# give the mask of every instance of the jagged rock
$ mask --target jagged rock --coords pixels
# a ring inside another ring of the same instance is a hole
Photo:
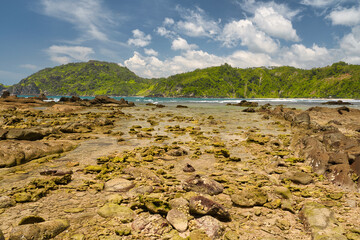
[[[136,185],[131,182],[131,181],[121,178],[114,178],[105,183],[105,190],[111,192],[124,192],[128,191]]]
[[[5,238],[2,231],[0,229],[0,240],[5,240]]]
[[[124,173],[132,175],[135,178],[143,178],[148,179],[156,183],[160,183],[161,181],[160,179],[155,173],[148,169],[144,167],[130,167],[123,170]]]
[[[160,236],[164,234],[170,232],[171,228],[166,220],[158,214],[154,214],[152,215],[148,213],[138,215],[135,219],[131,224],[132,229],[140,233],[144,236],[149,235],[155,235]]]
[[[190,164],[186,164],[186,165],[183,169],[184,172],[195,172],[195,168],[191,165]]]
[[[121,206],[117,204],[111,203],[106,203],[105,205],[98,210],[98,214],[103,217],[106,218],[110,218],[115,217],[121,221],[123,223],[127,223],[133,221],[136,215],[131,209],[125,206]]]
[[[166,214],[169,212],[170,208],[170,206],[168,202],[161,199],[161,196],[157,194],[151,194],[144,196],[140,196],[140,202],[144,204],[145,208],[151,213],[158,214]]]
[[[310,126],[310,116],[307,112],[303,112],[295,116],[293,123],[294,125],[308,127]]]
[[[328,208],[318,203],[312,202],[306,202],[302,208],[299,215],[300,219],[302,220],[304,224],[305,230],[311,233],[312,239],[316,239],[343,240],[348,240],[344,235],[344,230],[338,222],[335,217],[333,212]]]
[[[181,148],[177,148],[169,150],[166,154],[170,156],[174,156],[178,157],[179,156],[183,156],[188,154],[187,151]]]
[[[9,240],[14,240],[31,239],[42,240],[49,239],[53,238],[65,230],[70,226],[70,223],[66,220],[53,220],[51,221],[47,221],[39,223],[29,224],[17,226],[11,231],[10,235]]]
[[[350,167],[348,164],[338,164],[336,165],[330,166],[326,175],[330,181],[331,181],[334,183],[344,187],[353,187],[354,185],[354,183],[351,178]]]
[[[167,214],[166,218],[169,223],[177,230],[180,232],[185,232],[188,226],[188,222],[186,214],[179,210],[175,209],[171,209]]]
[[[222,221],[229,221],[230,219],[230,215],[228,211],[220,204],[216,202],[202,196],[195,196],[190,199],[190,205],[189,203],[190,212],[191,214],[196,215],[210,215]]]
[[[293,172],[289,174],[288,175],[286,178],[297,184],[307,185],[311,183],[313,180],[311,174],[303,172]]]
[[[329,155],[329,161],[327,161],[331,164],[347,164],[348,162],[348,154],[342,151],[337,152],[331,153]]]
[[[14,206],[16,204],[15,200],[14,200],[8,196],[1,196],[0,199],[0,209],[2,208],[6,208]]]
[[[224,188],[221,184],[214,180],[206,177],[204,176],[196,175],[185,181],[184,186],[183,186],[186,191],[193,191],[205,194],[214,195],[222,193]]]
[[[346,136],[342,133],[340,131],[337,131],[333,132],[325,133],[323,137],[323,141],[328,150],[334,150],[332,149],[339,150],[347,150],[353,147],[355,147],[359,145],[355,139],[352,139]]]
[[[337,100],[339,101],[328,101],[320,104],[327,105],[353,105],[349,102],[344,102],[341,100]]]
[[[212,239],[219,239],[221,236],[223,231],[223,227],[221,226],[221,222],[220,222],[216,219],[214,217],[208,216],[203,216],[203,217],[196,219],[195,222],[196,225],[199,229],[204,230],[207,235]]]
[[[303,145],[299,147],[301,152],[302,150],[302,156],[303,154],[305,158],[309,160],[309,163],[312,167],[314,172],[320,175],[325,173],[328,163],[329,159],[329,155],[326,150],[322,143],[317,139],[313,137],[305,137],[302,141]]]
[[[249,187],[240,191],[239,193],[231,195],[231,199],[234,204],[241,207],[245,207],[262,206],[268,201],[268,197],[266,192],[259,188],[253,187]]]

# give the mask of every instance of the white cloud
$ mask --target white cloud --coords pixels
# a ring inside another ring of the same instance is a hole
[[[163,24],[166,25],[172,25],[176,22],[171,18],[165,18]]]
[[[145,48],[144,51],[146,55],[157,56],[158,56],[158,52],[153,49],[149,49]]]
[[[94,54],[94,52],[92,48],[80,46],[62,46],[54,45],[50,47],[45,51],[49,54],[49,55],[52,61],[53,61],[60,64],[64,64],[75,61],[86,61],[90,60],[90,55]]]
[[[176,33],[167,29],[164,27],[158,27],[156,30],[157,33],[161,36],[168,38],[174,38],[176,35]]]
[[[326,7],[330,7],[328,6],[334,5],[340,2],[339,0],[302,0],[301,2],[302,4],[311,6],[321,8]]]
[[[295,44],[288,48],[284,48],[279,52],[277,62],[280,65],[284,65],[297,67],[302,68],[311,68],[315,66],[325,66],[332,63],[336,57],[332,53],[332,49],[331,51],[324,47],[319,47],[318,45],[314,44],[311,48],[307,48],[307,47],[301,44]]]
[[[132,31],[133,35],[133,38],[128,39],[128,43],[129,45],[133,45],[139,47],[144,47],[150,44],[151,40],[151,36],[149,34],[147,35],[143,32],[138,29],[136,29]]]
[[[360,64],[360,26],[359,26],[352,28],[352,32],[346,35],[341,39],[340,43],[340,47],[346,57],[344,57],[344,60],[349,63],[358,64]]]
[[[335,10],[330,13],[327,17],[327,18],[331,20],[333,25],[340,25],[353,26],[359,24],[360,24],[360,5],[359,7],[345,8]]]
[[[22,64],[24,65],[20,65],[20,67],[28,69],[33,70],[39,69],[39,67],[35,65],[31,64]]]
[[[197,8],[194,10],[184,9],[178,6],[177,9],[182,16],[183,20],[177,22],[176,27],[178,31],[188,36],[195,37],[211,37],[215,35],[220,32],[220,29],[217,22],[208,18],[205,13],[201,8]]]
[[[273,7],[260,7],[256,9],[253,21],[260,29],[271,36],[291,41],[298,41],[300,40],[296,33],[296,29],[293,29],[291,21],[287,19],[279,13],[275,11]]]
[[[89,40],[94,39],[102,41],[108,41],[108,37],[104,30],[106,25],[110,24],[114,24],[113,18],[111,12],[107,10],[101,5],[102,1],[100,0],[79,0],[75,1],[71,0],[64,0],[60,1],[54,0],[41,0],[43,8],[43,13],[48,16],[56,18],[73,24],[76,28],[82,32],[82,40]]]
[[[173,40],[171,48],[174,50],[190,50],[198,48],[199,47],[195,44],[188,44],[188,42],[184,39],[180,37],[176,38],[178,39]]]
[[[243,46],[247,46],[250,51],[259,52],[273,53],[278,49],[278,45],[272,38],[268,36],[263,32],[258,30],[253,24],[250,20],[241,20],[237,21],[233,21],[225,25],[222,33],[219,37],[219,40],[223,42],[224,46],[231,47],[237,46],[239,42]]]

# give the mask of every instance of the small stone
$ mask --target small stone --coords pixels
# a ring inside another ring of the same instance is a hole
[[[312,177],[309,173],[301,172],[293,172],[295,173],[291,173],[288,177],[288,179],[297,184],[307,185],[311,183],[313,181]]]
[[[135,186],[131,181],[121,178],[114,178],[116,179],[111,179],[111,180],[105,183],[105,190],[111,192],[125,192],[129,190]]]
[[[275,223],[276,226],[280,228],[280,229],[284,231],[285,230],[289,230],[291,225],[290,224],[287,220],[281,219],[277,219]]]
[[[70,239],[71,240],[84,240],[85,238],[84,234],[75,234],[71,236]]]
[[[35,216],[31,215],[32,216],[27,216],[21,219],[18,225],[34,224],[35,223],[45,222],[45,219],[39,216]]]
[[[191,165],[190,164],[186,164],[186,165],[183,169],[184,172],[195,172],[195,168]]]
[[[270,202],[265,203],[264,206],[265,207],[272,209],[275,209],[280,207],[281,205],[281,199],[276,199]]]
[[[235,205],[237,205],[241,207],[245,207],[262,206],[267,202],[268,198],[267,194],[261,189],[257,188],[250,187],[244,189],[240,192],[236,194],[231,195],[231,199]]]
[[[290,190],[288,188],[284,187],[276,187],[275,189],[275,193],[279,195],[285,199],[290,199],[292,195]]]
[[[190,199],[190,203],[189,205],[190,209],[190,213],[194,215],[210,215],[222,221],[229,221],[230,219],[230,215],[228,211],[220,204],[216,202],[202,196],[195,196]]]
[[[101,216],[105,218],[116,217],[123,223],[127,223],[133,221],[135,214],[130,208],[111,203],[108,203],[106,204],[98,210],[98,214]]]
[[[131,233],[131,228],[127,227],[122,227],[115,230],[116,235],[121,236],[129,236]]]
[[[224,188],[220,183],[212,179],[206,177],[204,176],[196,175],[185,181],[184,188],[187,191],[193,191],[205,194],[214,195],[222,193]]]
[[[173,209],[169,211],[166,218],[167,220],[177,231],[182,232],[186,231],[188,224],[187,216],[182,212],[176,209]]]
[[[22,192],[14,194],[14,198],[16,202],[22,203],[31,201],[31,194],[26,192]]]
[[[282,200],[281,205],[281,209],[285,211],[288,211],[292,213],[295,213],[295,210],[294,210],[290,201],[291,200]]]
[[[224,240],[238,240],[239,238],[238,234],[234,231],[226,231],[224,235]]]
[[[65,209],[64,212],[67,213],[79,213],[84,211],[84,209],[82,208],[68,208],[70,209]]]
[[[107,202],[120,205],[123,200],[123,197],[119,194],[114,194],[107,197]]]

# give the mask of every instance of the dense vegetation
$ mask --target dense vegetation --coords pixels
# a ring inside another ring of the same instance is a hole
[[[41,92],[52,95],[107,95],[130,96],[161,95],[167,97],[220,97],[253,98],[270,97],[274,98],[281,97],[327,97],[352,98],[360,98],[360,65],[349,65],[343,62],[339,62],[327,67],[308,70],[299,69],[292,67],[250,68],[244,69],[234,68],[227,64],[221,66],[195,70],[191,72],[174,75],[167,78],[153,79],[145,79],[139,77],[128,69],[117,64],[95,61],[90,61],[86,63],[73,63],[42,70],[24,79],[19,83],[9,88],[14,94],[37,94]]]

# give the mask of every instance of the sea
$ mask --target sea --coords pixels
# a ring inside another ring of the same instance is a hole
[[[360,109],[360,99],[345,99],[323,98],[248,98],[250,99],[244,98],[173,98],[145,97],[135,96],[131,97],[113,96],[111,97],[119,101],[122,97],[127,101],[133,102],[140,105],[148,103],[160,104],[169,105],[211,105],[225,105],[229,103],[233,104],[241,102],[243,100],[259,103],[260,106],[265,104],[278,105],[282,105],[285,107],[293,107],[301,109],[305,109],[309,107],[317,106],[336,107],[343,106],[341,105],[323,105],[323,103],[330,101],[336,101],[340,100],[344,102],[351,103],[350,107]],[[50,99],[46,101],[51,101],[58,102],[61,97],[71,97],[69,96],[46,96]],[[96,97],[90,96],[82,96],[79,98],[92,100]],[[34,97],[31,95],[18,95],[18,97]]]

